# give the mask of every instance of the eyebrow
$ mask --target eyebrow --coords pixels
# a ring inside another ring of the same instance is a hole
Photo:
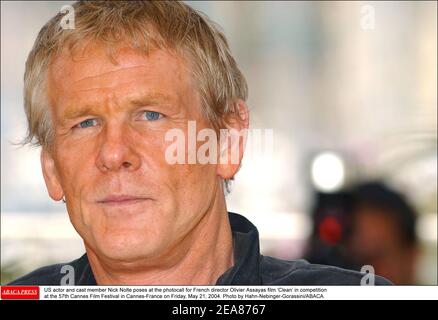
[[[79,108],[75,109],[73,109],[69,108],[62,116],[63,120],[69,120],[81,117],[82,116],[84,116],[88,114],[92,114],[92,106],[88,105],[85,105]]]
[[[164,103],[166,104],[170,103],[171,97],[168,95],[161,93],[152,93],[154,94],[150,94],[143,96],[135,97],[131,99],[128,99],[130,105],[137,106],[144,106],[157,104]]]
[[[168,95],[160,93],[152,93],[154,94],[149,94],[135,97],[127,99],[128,104],[133,107],[138,107],[151,105],[164,104],[169,104],[172,98]],[[69,107],[62,116],[61,115],[63,124],[67,121],[96,113],[96,105],[86,104],[77,108]]]

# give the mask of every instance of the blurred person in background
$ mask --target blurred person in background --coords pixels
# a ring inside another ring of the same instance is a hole
[[[415,267],[417,262],[418,244],[416,233],[416,220],[417,214],[404,195],[392,190],[383,183],[377,181],[363,183],[344,191],[329,193],[317,193],[312,216],[314,228],[305,257],[311,263],[332,265],[339,267],[360,270],[364,266],[369,265],[373,267],[375,273],[381,275],[399,285],[415,284]]]
[[[418,241],[416,233],[416,222],[417,214],[404,195],[391,189],[381,182],[370,182],[358,186],[352,190],[352,196],[354,203],[351,220],[352,224],[351,236],[349,240],[347,254],[356,265],[370,265],[374,267],[376,273],[385,277],[396,284],[403,285],[415,284],[415,270],[418,253]]]

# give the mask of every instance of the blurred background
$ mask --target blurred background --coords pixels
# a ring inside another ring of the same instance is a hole
[[[437,2],[432,2],[255,2],[187,1],[223,27],[235,57],[248,81],[252,129],[272,129],[274,145],[271,151],[250,149],[227,197],[228,209],[246,216],[259,228],[262,253],[286,259],[306,258],[312,262],[356,268],[369,264],[380,274],[399,284],[437,284]],[[24,63],[38,32],[45,22],[71,1],[6,2],[1,1],[1,284],[5,283],[43,265],[73,260],[84,252],[83,244],[71,225],[63,204],[54,202],[48,197],[41,172],[38,148],[13,146],[27,133],[22,98]]]

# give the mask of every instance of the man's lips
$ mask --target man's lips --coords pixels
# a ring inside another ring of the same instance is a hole
[[[116,206],[120,206],[136,204],[144,201],[151,200],[150,198],[127,195],[111,195],[97,201],[97,203],[105,205]]]

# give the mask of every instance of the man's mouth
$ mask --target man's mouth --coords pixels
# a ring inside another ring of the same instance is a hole
[[[97,203],[110,206],[125,206],[140,203],[151,199],[146,197],[142,197],[127,195],[110,195],[98,201],[97,202]]]

